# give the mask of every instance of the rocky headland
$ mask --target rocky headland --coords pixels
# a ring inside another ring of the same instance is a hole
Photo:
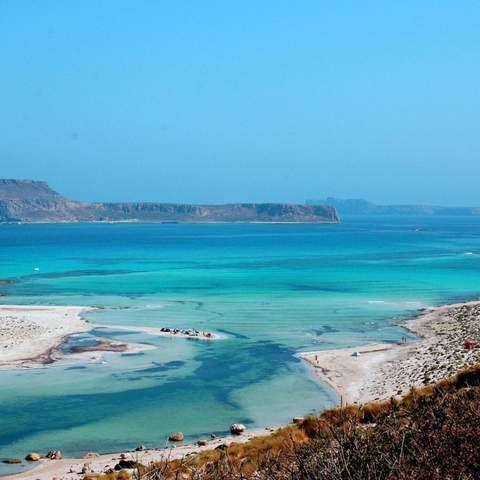
[[[282,203],[242,203],[219,205],[206,205],[142,202],[107,203],[99,202],[80,202],[68,199],[51,189],[46,182],[28,180],[0,179],[0,222],[43,223],[76,222],[138,222],[193,223],[234,222],[297,223],[339,223],[335,207],[320,205],[313,206]]]

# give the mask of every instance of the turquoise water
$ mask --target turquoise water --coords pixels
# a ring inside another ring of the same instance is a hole
[[[117,451],[139,445],[162,446],[169,433],[182,430],[189,441],[214,433],[223,434],[233,422],[243,422],[249,427],[275,425],[290,421],[291,417],[319,410],[336,402],[332,392],[314,380],[309,370],[294,356],[297,351],[351,346],[374,341],[395,341],[405,334],[394,322],[426,306],[477,297],[480,291],[480,218],[389,218],[347,218],[341,225],[214,225],[0,225],[0,279],[15,279],[13,285],[0,285],[3,303],[71,305],[89,305],[104,307],[86,315],[91,322],[106,325],[128,325],[186,327],[222,332],[227,338],[212,342],[155,337],[144,333],[107,330],[91,331],[91,335],[158,346],[139,355],[105,353],[105,363],[58,363],[44,368],[0,372],[0,457],[21,457],[30,450],[60,449],[69,456],[91,451]],[[90,339],[85,335],[72,338],[73,343]]]

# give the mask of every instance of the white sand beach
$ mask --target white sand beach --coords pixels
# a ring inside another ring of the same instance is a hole
[[[319,380],[328,384],[337,394],[340,403],[345,404],[357,402],[362,398],[361,393],[369,376],[387,362],[392,360],[411,346],[386,344],[374,344],[366,346],[343,349],[318,351],[302,353],[297,355],[310,364]],[[360,356],[353,356],[356,352]]]
[[[311,365],[317,377],[335,390],[341,403],[363,403],[373,400],[379,400],[406,393],[413,387],[418,387],[435,382],[480,361],[480,348],[466,349],[464,343],[469,342],[480,345],[480,302],[469,302],[464,304],[447,305],[432,309],[403,323],[402,326],[419,337],[418,341],[396,344],[377,344],[345,349],[317,351],[302,353],[298,355]]]
[[[60,344],[69,335],[89,330],[93,327],[82,318],[81,314],[89,310],[89,308],[72,306],[35,306],[1,305],[0,310],[0,368],[16,367],[48,362],[51,350]]]

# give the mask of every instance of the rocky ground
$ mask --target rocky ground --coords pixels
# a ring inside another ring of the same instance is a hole
[[[0,318],[0,349],[7,349],[12,348],[25,342],[26,341],[32,340],[41,335],[50,332],[47,328],[32,322],[25,317],[10,315],[2,315]]]
[[[464,368],[480,362],[480,304],[475,302],[465,304],[441,307],[419,317],[406,322],[406,328],[423,338],[403,350],[399,349],[397,356],[384,363],[370,375],[361,391],[362,396],[372,399],[379,399],[407,392],[413,385],[417,387],[436,382]]]

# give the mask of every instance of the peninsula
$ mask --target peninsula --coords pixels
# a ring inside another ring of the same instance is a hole
[[[90,202],[81,202],[67,199],[49,187],[46,182],[29,180],[0,179],[0,223],[12,222],[33,223],[103,222],[190,223],[237,222],[248,223],[339,223],[335,207],[320,205],[308,205],[265,203],[242,203],[219,205],[206,205],[142,202],[116,203]]]

